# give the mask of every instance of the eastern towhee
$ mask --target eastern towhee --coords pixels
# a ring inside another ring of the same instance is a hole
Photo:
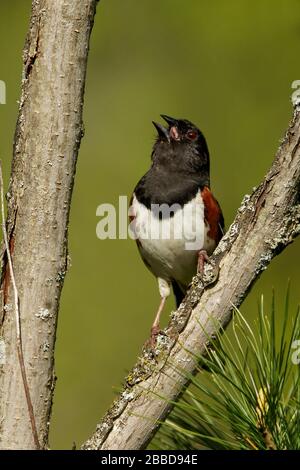
[[[151,345],[155,346],[157,336],[160,330],[159,323],[161,313],[172,286],[178,307],[185,295],[193,276],[198,272],[203,272],[204,263],[212,253],[222,237],[224,226],[224,221],[221,209],[210,189],[210,168],[209,153],[206,141],[201,131],[189,121],[184,119],[175,119],[162,114],[163,119],[168,123],[168,129],[153,121],[158,134],[151,156],[152,163],[150,169],[141,179],[135,188],[131,201],[131,222],[140,254],[145,264],[157,278],[161,301],[151,331]]]

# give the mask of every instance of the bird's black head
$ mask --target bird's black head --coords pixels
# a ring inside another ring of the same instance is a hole
[[[155,122],[153,122],[158,134],[153,150],[152,156],[153,164],[167,167],[171,170],[173,168],[190,173],[200,173],[207,178],[209,183],[209,153],[206,141],[201,131],[192,123],[185,119],[177,119],[164,115],[160,115],[168,124],[167,128]]]

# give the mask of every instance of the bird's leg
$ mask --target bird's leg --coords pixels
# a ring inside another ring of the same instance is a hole
[[[210,260],[206,250],[200,250],[198,253],[198,258],[197,271],[202,277],[203,275],[205,262],[210,263]]]
[[[158,334],[160,333],[160,320],[161,314],[163,310],[167,297],[161,297],[161,300],[153,323],[151,329],[151,341],[150,339],[151,347],[155,349]]]
[[[160,318],[167,298],[170,294],[170,283],[164,279],[160,278],[158,278],[158,283],[161,299],[151,330],[151,336],[150,340],[151,348],[153,349],[155,348],[158,334],[161,332],[160,327]]]

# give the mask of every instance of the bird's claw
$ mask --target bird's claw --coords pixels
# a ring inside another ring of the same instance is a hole
[[[158,335],[166,335],[166,333],[161,329],[159,325],[155,326],[154,325],[151,329],[150,344],[151,350],[152,348],[153,352],[157,344],[157,339]]]
[[[219,265],[211,260],[207,254],[208,253],[204,250],[200,250],[198,254],[198,258],[197,273],[200,278],[205,285],[209,285],[215,283],[219,276]],[[204,274],[204,269],[205,263],[209,264],[212,268],[205,272]]]

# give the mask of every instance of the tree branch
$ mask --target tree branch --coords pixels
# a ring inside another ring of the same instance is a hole
[[[97,0],[33,0],[30,26],[23,56],[24,65],[20,105],[14,143],[14,151],[9,191],[7,195],[8,205],[7,230],[9,250],[13,259],[14,273],[18,290],[25,365],[36,423],[39,442],[42,448],[47,447],[49,423],[55,379],[53,370],[55,337],[60,295],[67,268],[67,233],[70,205],[78,151],[83,132],[82,111],[89,41],[95,13]],[[13,314],[14,290],[9,268],[7,253],[4,248],[2,259],[0,334],[2,349],[6,353],[0,364],[0,449],[35,449],[31,430],[20,369],[16,367],[18,346]]]
[[[205,287],[199,278],[195,277],[191,289],[180,307],[172,316],[169,326],[165,330],[166,336],[159,336],[156,362],[146,349],[128,376],[123,391],[99,424],[93,436],[83,445],[81,449],[141,449],[145,447],[157,429],[160,421],[164,419],[171,409],[171,402],[177,398],[187,384],[187,375],[195,372],[196,362],[191,352],[197,355],[203,354],[209,345],[208,339],[214,336],[220,326],[225,328],[232,316],[233,306],[239,307],[253,284],[275,255],[279,254],[300,233],[300,112],[296,108],[294,116],[272,166],[262,183],[251,195],[245,197],[233,223],[215,251],[213,258],[220,266],[220,272],[218,280],[215,284]]]
[[[4,188],[2,168],[2,163],[0,160],[0,191],[1,213],[1,224],[9,272],[10,277],[14,294],[15,325],[16,333],[16,341],[19,364],[21,372],[22,379],[31,426],[33,438],[35,444],[36,450],[40,450],[40,446],[39,442],[31,396],[28,383],[25,365],[23,349],[21,324],[19,304],[19,297],[15,279],[11,256],[6,228],[4,198]]]

